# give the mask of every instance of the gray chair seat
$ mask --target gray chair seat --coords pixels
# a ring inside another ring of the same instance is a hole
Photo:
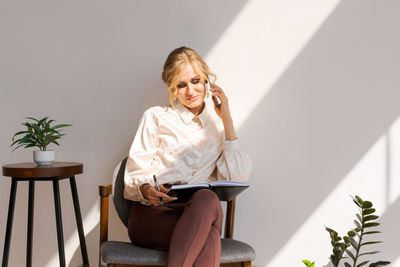
[[[163,251],[144,248],[132,245],[132,243],[116,241],[108,241],[103,243],[101,247],[102,261],[108,264],[121,264],[154,265],[161,265],[165,264],[167,256],[167,252]],[[221,241],[222,250],[221,255],[221,263],[226,263],[246,261],[253,261],[255,258],[255,250],[249,245],[240,241],[228,238],[222,238]]]

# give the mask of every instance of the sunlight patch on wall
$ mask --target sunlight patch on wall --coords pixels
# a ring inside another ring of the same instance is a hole
[[[331,251],[329,234],[325,231],[324,225],[334,229],[342,236],[350,229],[354,227],[353,221],[357,210],[351,199],[350,195],[358,195],[364,199],[372,201],[377,211],[376,214],[380,216],[384,213],[386,209],[398,199],[400,195],[400,169],[396,163],[400,161],[400,118],[393,124],[388,132],[381,136],[378,140],[332,192],[328,195],[314,212],[309,217],[292,237],[287,242],[271,261],[265,267],[286,266],[302,266],[301,259],[308,259],[316,262],[316,266],[322,266],[328,263],[327,259],[330,255]]]
[[[64,247],[66,262],[68,266],[71,260],[76,252],[81,262],[82,258],[80,249],[80,245],[78,233],[77,229],[67,238],[64,234],[65,243]],[[84,232],[86,237],[99,223],[100,215],[99,204],[97,201],[83,219]],[[49,260],[46,266],[59,266],[59,258],[58,253],[55,253]],[[88,240],[86,240],[86,244],[88,247]],[[76,224],[73,225],[76,227]],[[91,263],[94,265],[96,264]],[[89,254],[89,248],[88,251]]]
[[[387,166],[387,182],[386,186],[387,191],[386,202],[386,207],[388,207],[394,203],[398,199],[400,195],[400,168],[395,166],[399,166],[400,158],[400,118],[398,118],[396,122],[391,126],[389,131],[386,137],[386,144],[388,148],[387,151],[387,159],[388,157]]]
[[[400,266],[400,258],[396,260],[397,261],[392,262],[390,266],[394,267],[399,266]]]
[[[240,127],[244,121],[259,104],[277,80],[296,57],[334,9],[340,1],[336,0],[321,1],[317,0],[296,1],[284,0],[273,0],[269,1],[259,0],[252,0],[247,3],[230,26],[212,48],[206,58],[209,65],[218,77],[217,83],[227,92],[232,108],[231,108],[236,127]]]

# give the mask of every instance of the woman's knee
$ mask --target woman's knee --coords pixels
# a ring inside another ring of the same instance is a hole
[[[197,203],[200,205],[207,205],[207,209],[211,206],[215,206],[217,211],[217,215],[222,215],[222,210],[220,202],[217,195],[212,191],[208,189],[201,189],[194,193],[189,202],[187,203],[190,205],[193,203]]]
[[[202,203],[203,202],[207,200],[208,200],[211,202],[218,202],[219,204],[219,200],[216,194],[212,190],[206,189],[201,189],[194,193],[192,197],[191,196],[191,200],[196,200],[201,199]]]

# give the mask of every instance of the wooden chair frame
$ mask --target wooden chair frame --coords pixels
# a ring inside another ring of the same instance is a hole
[[[99,261],[99,267],[101,267],[101,246],[104,242],[108,241],[108,226],[109,204],[109,197],[112,192],[112,184],[106,185],[99,185],[100,205],[100,238]],[[236,198],[231,199],[233,200],[227,202],[226,212],[225,229],[225,238],[233,238],[234,222],[235,207],[236,203]],[[221,267],[251,267],[251,261],[246,261],[244,262],[231,263],[225,264],[221,264]],[[166,266],[164,265],[129,265],[111,264],[107,264],[107,267],[143,267]]]

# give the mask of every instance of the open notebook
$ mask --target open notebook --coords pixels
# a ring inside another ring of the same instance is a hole
[[[173,185],[167,195],[179,197],[178,198],[177,202],[184,201],[188,201],[193,194],[197,191],[201,189],[209,189],[215,192],[221,201],[229,201],[238,195],[250,186],[247,183],[231,181],[216,181],[210,184],[206,183],[188,184],[177,185]]]

